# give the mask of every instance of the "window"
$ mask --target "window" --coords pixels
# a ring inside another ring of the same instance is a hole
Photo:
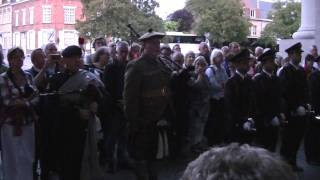
[[[15,32],[13,37],[14,39],[13,43],[13,47],[21,46],[20,45],[20,33],[19,32]]]
[[[31,7],[29,9],[29,24],[34,24],[34,9],[35,8]]]
[[[251,27],[251,34],[252,36],[256,36],[257,34],[257,25],[256,27],[255,25]]]
[[[72,45],[78,44],[77,43],[77,39],[75,31],[64,31],[64,43],[65,47]]]
[[[43,23],[51,23],[51,14],[52,16],[51,12],[52,14],[51,7],[49,6],[43,6],[42,9],[43,7],[42,11],[43,13],[42,20],[43,18]]]
[[[22,25],[26,25],[26,9],[22,9]]]
[[[18,26],[19,24],[19,11],[15,11],[15,26]]]
[[[67,24],[75,24],[75,7],[66,7],[68,6],[64,7],[64,23]]]
[[[3,15],[3,11],[4,10],[0,9],[0,24],[3,24],[3,17],[4,13]]]
[[[250,18],[256,18],[256,10],[251,9],[250,12]]]
[[[31,49],[29,50],[35,49],[35,31],[31,30],[27,32],[27,49]]]

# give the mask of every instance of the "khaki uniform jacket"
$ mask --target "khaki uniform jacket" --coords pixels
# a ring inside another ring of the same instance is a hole
[[[170,97],[169,85],[171,72],[167,69],[156,59],[151,59],[145,55],[143,55],[138,59],[128,63],[125,75],[124,92],[124,108],[125,114],[129,122],[130,140],[129,144],[133,144],[130,148],[131,154],[135,159],[149,159],[153,157],[155,153],[157,140],[157,131],[156,124],[163,116],[166,109],[169,105]]]

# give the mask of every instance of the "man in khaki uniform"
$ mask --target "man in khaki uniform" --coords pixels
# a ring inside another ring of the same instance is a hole
[[[160,47],[160,39],[166,36],[162,33],[154,32],[150,29],[149,32],[140,37],[139,39],[142,43],[142,49],[143,49],[141,57],[128,63],[125,75],[124,96],[124,106],[125,114],[129,122],[129,151],[131,156],[135,161],[135,172],[138,180],[154,180],[158,179],[153,163],[156,158],[158,151],[158,131],[159,123],[165,118],[166,112],[169,106],[170,96],[170,92],[168,88],[170,79],[170,71],[159,61]]]

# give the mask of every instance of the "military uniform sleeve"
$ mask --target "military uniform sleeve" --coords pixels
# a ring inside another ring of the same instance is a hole
[[[128,120],[130,124],[130,127],[135,129],[136,130],[139,119],[140,108],[139,103],[140,105],[141,91],[142,76],[141,73],[137,68],[135,63],[129,63],[127,67],[127,69],[125,73],[124,92],[123,96],[124,98],[124,109],[125,115]]]

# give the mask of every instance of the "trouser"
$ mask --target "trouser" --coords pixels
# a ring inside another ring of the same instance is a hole
[[[136,180],[158,180],[158,175],[157,170],[155,166],[155,163],[151,161],[146,161],[142,160],[144,161],[136,161],[135,164],[135,169],[134,169],[136,177]]]
[[[220,144],[225,140],[224,132],[225,128],[224,129],[225,124],[224,107],[224,99],[216,100],[217,99],[212,99],[210,102],[210,111],[208,121],[206,124],[205,131],[205,136],[207,137],[208,141],[208,143],[210,146]]]
[[[257,141],[258,145],[260,145],[264,148],[272,152],[275,152],[278,139],[279,129],[279,128],[271,126],[267,126],[269,127],[264,127],[258,128],[257,137]]]
[[[5,180],[33,180],[33,167],[35,151],[35,145],[34,128],[33,124],[27,125],[22,127],[22,136],[14,136],[14,126],[6,124],[3,125],[1,129],[2,156],[3,162],[3,174]]]
[[[127,150],[128,129],[126,121],[122,111],[117,110],[113,119],[108,123],[109,126],[110,127],[103,131],[106,131],[105,135],[106,153],[106,158],[109,162],[112,167],[112,168],[116,168],[116,164],[118,163],[118,157],[120,162],[127,163],[127,162],[129,158]]]
[[[313,119],[316,117],[310,117],[310,119],[308,119],[308,123],[305,136],[304,143],[306,159],[308,163],[315,163],[320,164],[320,120]]]
[[[284,128],[282,138],[282,145],[280,151],[280,153],[286,161],[292,165],[296,165],[297,154],[300,146],[300,144],[304,136],[305,132],[306,122],[306,118],[305,116],[301,117],[297,116],[292,116],[288,118],[288,125]]]

